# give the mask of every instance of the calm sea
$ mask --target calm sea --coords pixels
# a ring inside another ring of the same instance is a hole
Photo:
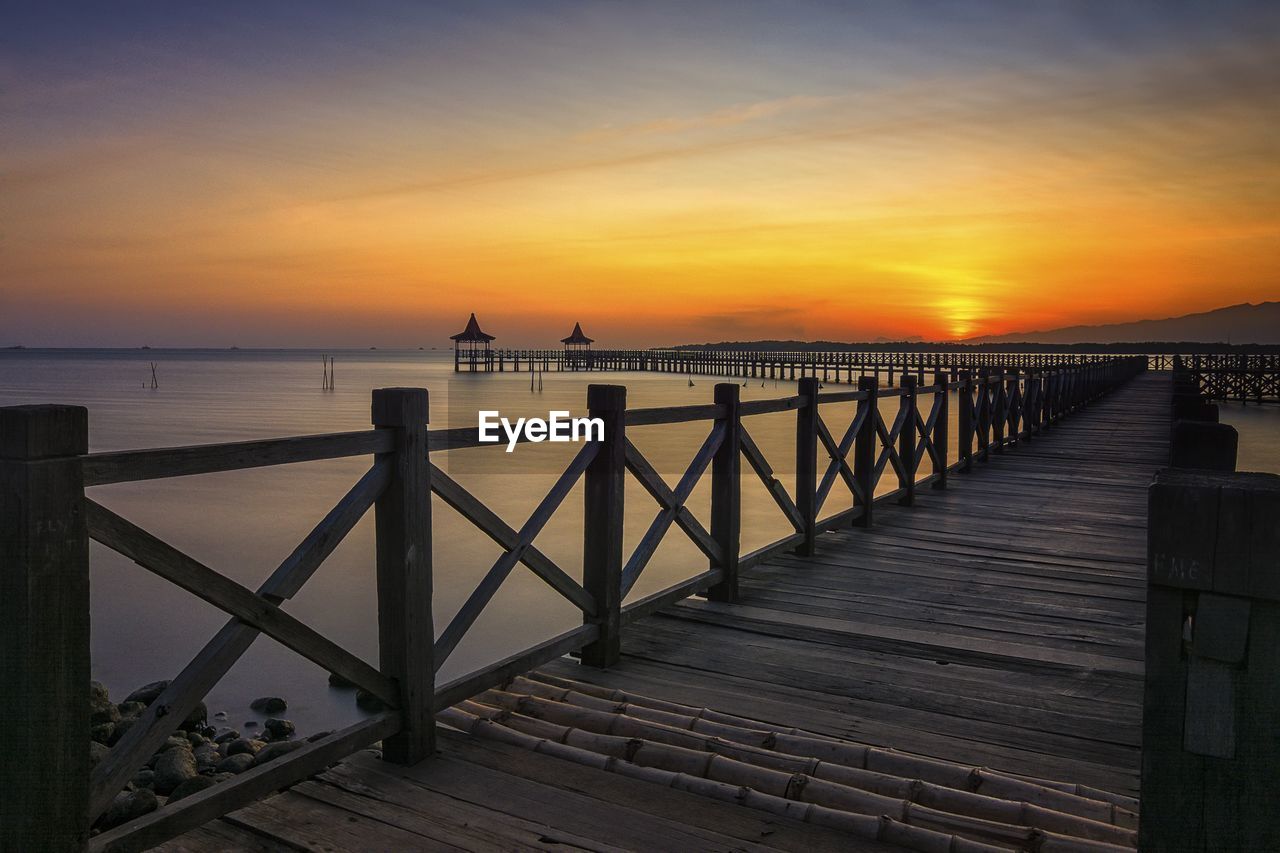
[[[507,416],[545,415],[555,408],[583,414],[589,382],[626,384],[629,407],[709,403],[715,378],[646,373],[545,373],[531,391],[529,374],[455,375],[449,351],[334,351],[336,389],[322,390],[321,351],[24,350],[0,352],[0,405],[39,402],[73,403],[89,407],[91,452],[240,440],[367,428],[371,389],[390,386],[427,387],[431,393],[432,427],[474,426],[477,409],[497,409]],[[241,584],[256,588],[370,465],[369,458],[356,458],[93,488],[93,498]],[[93,673],[119,698],[138,685],[177,674],[227,619],[219,611],[96,543],[91,546]],[[304,732],[335,727],[358,717],[351,692],[329,687],[323,670],[262,636],[207,699],[211,712],[227,711],[231,725],[262,718],[247,707],[256,696],[279,695],[290,701],[288,715]],[[370,512],[286,608],[366,661],[377,662],[373,526]],[[439,674],[443,680],[460,675],[578,624],[577,611],[522,567],[517,567]],[[444,453],[444,469],[518,529],[576,451],[576,444],[525,444],[511,454],[489,447]],[[436,631],[441,631],[502,551],[470,524],[436,500],[433,543]],[[634,428],[628,435],[673,487],[708,432],[709,423]],[[1240,468],[1280,472],[1280,408],[1232,407],[1222,412],[1241,432]],[[630,595],[639,597],[706,569],[706,560],[674,526]],[[582,495],[579,484],[536,541],[569,574],[580,579]],[[743,552],[774,541],[790,529],[764,490],[744,464]],[[746,425],[785,484],[794,481],[794,414],[751,417]],[[630,554],[659,508],[633,480],[627,485],[626,548]],[[743,400],[764,399],[795,393],[793,382],[756,380],[742,387]],[[853,415],[853,404],[824,407],[823,418],[839,436]],[[697,517],[707,520],[707,476],[689,503]],[[850,496],[838,483],[823,514],[847,505]],[[897,403],[886,401],[884,416],[891,419]],[[151,389],[151,362],[155,362],[158,388]]]
[[[1219,403],[1220,420],[1235,427],[1239,435],[1237,470],[1280,473],[1280,406],[1270,405],[1244,405],[1237,403]]]

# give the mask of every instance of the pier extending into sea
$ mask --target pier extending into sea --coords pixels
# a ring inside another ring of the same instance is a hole
[[[1120,357],[1143,357],[1150,371],[1172,371],[1177,362],[1192,376],[1206,399],[1257,404],[1280,404],[1280,355],[1272,353],[1206,353],[1150,352],[1139,349],[1121,355],[1105,353],[1004,352],[974,349],[953,351],[830,350],[751,350],[722,347],[656,348],[637,350],[599,350],[568,346],[560,349],[456,348],[453,363],[456,372],[485,372],[646,371],[692,375],[787,380],[814,377],[825,383],[855,384],[860,376],[870,376],[892,387],[899,377],[910,375],[922,386],[940,370],[955,382],[962,370],[1006,372],[1041,370],[1052,367],[1104,362]]]
[[[7,810],[0,831],[4,849],[176,850],[421,849],[707,849],[1122,850],[1174,826],[1181,850],[1274,841],[1265,786],[1253,783],[1277,756],[1264,709],[1275,705],[1280,586],[1269,566],[1280,501],[1276,480],[1203,471],[1151,481],[1189,429],[1193,467],[1229,467],[1202,451],[1226,446],[1191,375],[1148,371],[1146,358],[1117,358],[1025,370],[937,371],[924,385],[909,371],[894,388],[862,375],[855,390],[825,389],[810,375],[791,396],[743,403],[736,383],[719,384],[706,405],[628,410],[623,386],[590,386],[587,409],[605,422],[604,440],[583,445],[521,526],[505,522],[432,461],[433,454],[479,444],[475,429],[428,431],[428,393],[413,388],[375,391],[372,430],[204,446],[87,454],[87,413],[74,405],[0,408],[5,644],[10,721],[0,733]],[[91,838],[88,829],[257,636],[265,634],[382,700],[387,710]],[[363,455],[372,466],[257,591],[240,586],[91,499],[94,485]],[[89,772],[88,539],[92,538],[228,613],[230,620]],[[380,657],[363,661],[295,618],[283,607],[369,509],[376,514]],[[522,564],[583,612],[582,625],[447,683],[434,675],[510,573]],[[432,623],[432,505],[453,507],[503,549],[461,611],[438,632]],[[704,422],[708,433],[682,477],[668,484],[627,437],[632,430]],[[649,597],[623,601],[667,535],[686,535],[707,558],[707,568]],[[741,483],[755,478],[767,489],[792,532],[750,553],[741,552]],[[754,416],[794,412],[796,478],[784,484],[750,435]],[[554,512],[580,512],[585,543],[581,572],[568,572],[536,547],[537,535]],[[635,547],[623,547],[623,501],[652,500],[656,518]],[[699,479],[711,477],[710,519],[700,521],[685,504]],[[1237,829],[1225,835],[1214,809],[1238,809]],[[850,422],[833,422],[833,402],[856,404]],[[586,483],[581,507],[564,503],[577,481]]]

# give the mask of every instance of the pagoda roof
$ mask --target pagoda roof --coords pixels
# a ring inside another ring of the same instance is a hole
[[[594,343],[594,339],[587,337],[583,332],[579,323],[576,322],[572,333],[567,337],[560,341],[565,344],[589,344]]]
[[[472,312],[465,329],[460,333],[450,336],[453,341],[460,342],[492,342],[496,337],[482,331],[479,326],[474,312]]]

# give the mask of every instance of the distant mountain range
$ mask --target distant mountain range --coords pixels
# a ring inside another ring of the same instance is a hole
[[[1141,342],[1162,341],[1244,344],[1280,344],[1280,302],[1273,301],[1256,304],[1245,303],[1172,318],[1101,325],[1080,325],[1044,331],[1019,332],[1001,335],[972,337],[961,342],[967,344],[1020,343],[1056,344]]]

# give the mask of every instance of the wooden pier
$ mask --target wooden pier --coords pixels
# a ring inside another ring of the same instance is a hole
[[[813,558],[779,554],[744,574],[738,603],[687,599],[633,623],[623,635],[621,660],[601,672],[562,658],[543,667],[542,673],[867,744],[1136,796],[1140,763],[1146,495],[1153,472],[1167,462],[1168,374],[1147,374],[1043,438],[994,456],[972,475],[952,477],[946,490],[923,490],[913,508],[885,501],[872,528],[831,531],[819,537]],[[405,770],[362,756],[271,800],[241,810],[165,849],[269,849],[347,837],[378,848],[547,848],[574,844],[593,849],[894,849],[829,830],[590,769],[499,742],[450,733],[441,735],[441,759]]]
[[[960,370],[991,368],[1026,370],[1104,362],[1118,357],[1111,354],[1078,354],[972,351],[784,351],[766,350],[756,351],[708,348],[621,350],[497,348],[477,351],[455,350],[455,372],[509,372],[646,371],[694,375],[787,380],[814,377],[826,382],[853,384],[862,376],[884,377],[885,384],[894,385],[896,376],[915,375],[921,384],[939,370],[946,370],[954,380]],[[1148,356],[1151,369],[1168,370],[1169,356]]]
[[[1209,401],[1237,402],[1243,404],[1280,404],[1280,356],[1272,354],[1243,355],[1196,355],[1175,357],[1172,369],[1185,372],[1201,397]]]
[[[371,453],[375,464],[258,593],[243,589],[86,498],[81,531],[230,613],[233,618],[97,766],[87,789],[52,778],[25,796],[85,811],[83,829],[26,849],[67,849],[260,631],[383,698],[391,709],[91,839],[89,850],[140,850],[186,831],[169,849],[536,849],[569,844],[594,849],[1123,849],[1134,844],[1140,759],[1146,488],[1168,456],[1170,379],[1134,358],[1024,371],[988,371],[885,389],[865,376],[856,391],[821,391],[810,377],[795,396],[740,404],[735,384],[721,385],[711,405],[627,411],[624,388],[592,386],[588,408],[607,422],[604,441],[584,445],[524,526],[510,527],[429,461],[429,453],[476,444],[475,430],[426,431],[426,393],[400,389],[377,392],[372,431],[200,447],[83,455],[83,419],[67,406],[2,410],[8,434],[29,437],[32,420],[56,420],[58,448],[34,448],[42,460],[61,459],[67,488]],[[376,505],[382,660],[372,668],[280,610],[364,511]],[[583,626],[446,684],[431,676],[516,564],[523,563],[584,612]],[[429,614],[430,516],[406,508],[425,505],[428,492],[461,512],[506,550],[457,616],[436,636]],[[677,486],[666,485],[626,436],[629,429],[705,420],[710,433]],[[580,585],[533,546],[534,537],[580,476],[586,479],[584,568]],[[679,528],[707,555],[709,569],[644,599],[621,603],[663,536]],[[765,484],[795,532],[753,553],[738,553],[740,480],[756,476]],[[798,477],[792,489],[779,482],[748,432],[752,416],[795,411]],[[654,524],[628,555],[620,537],[625,472],[658,504]],[[709,530],[683,504],[706,471],[713,479]],[[857,402],[850,424],[825,423],[824,403]],[[14,439],[5,444],[9,483],[32,448]],[[19,513],[32,537],[64,537],[77,522],[33,526]],[[76,634],[59,653],[76,658],[85,637]],[[897,489],[871,500],[883,476],[895,478]],[[959,405],[958,434],[948,434],[948,406]],[[381,741],[380,759],[361,751]],[[55,670],[43,679],[81,678]]]
[[[920,386],[941,370],[954,382],[962,370],[1027,371],[1067,364],[1077,365],[1104,362],[1118,356],[1104,353],[1001,352],[979,350],[957,351],[755,351],[713,348],[622,350],[565,349],[495,349],[455,353],[455,372],[512,372],[645,371],[703,376],[792,381],[811,376],[826,384],[855,384],[860,377],[869,376],[892,387],[904,376],[914,376]],[[1205,399],[1254,404],[1280,404],[1280,355],[1272,353],[1214,353],[1180,354],[1136,351],[1130,355],[1145,357],[1149,371],[1170,371],[1180,364],[1192,375]]]

